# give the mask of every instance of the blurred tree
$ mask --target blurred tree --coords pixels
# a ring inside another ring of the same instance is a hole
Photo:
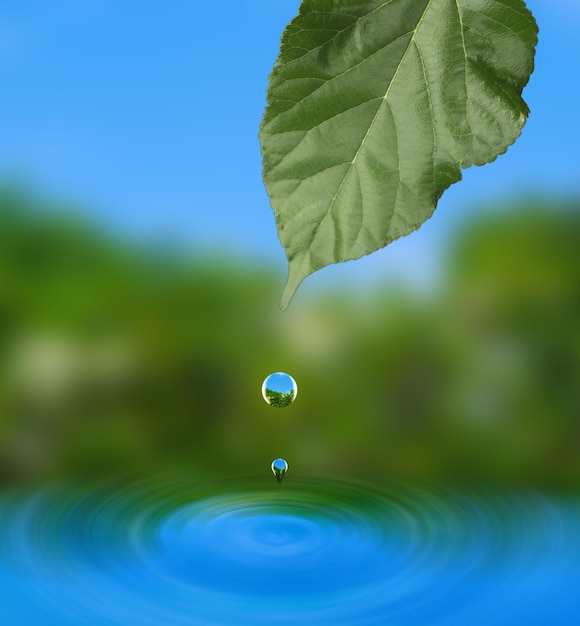
[[[281,315],[275,303],[278,278],[268,269],[247,266],[226,258],[188,258],[171,251],[139,248],[52,209],[35,206],[7,192],[0,199],[0,470],[3,480],[131,471],[149,473],[178,467],[193,472],[221,469],[266,472],[272,459],[283,454],[296,474],[344,472],[409,478],[531,483],[537,485],[580,486],[580,268],[576,258],[580,243],[579,206],[526,205],[499,212],[492,211],[456,232],[443,282],[430,297],[392,286],[358,299],[345,291],[324,294]],[[294,375],[300,388],[298,401],[283,409],[272,409],[261,399],[260,384],[266,375],[281,368]]]

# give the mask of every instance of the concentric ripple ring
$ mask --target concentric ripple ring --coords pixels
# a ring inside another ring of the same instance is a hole
[[[384,624],[508,624],[530,619],[530,623],[565,623],[569,615],[580,615],[580,604],[574,591],[580,575],[579,499],[551,498],[533,493],[473,493],[434,486],[418,488],[395,484],[380,485],[324,480],[270,486],[253,478],[232,479],[208,483],[189,479],[82,486],[57,486],[30,494],[13,494],[0,500],[0,624],[206,625],[221,624],[345,625]]]

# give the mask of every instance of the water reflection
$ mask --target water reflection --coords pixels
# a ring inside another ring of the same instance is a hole
[[[282,481],[285,475],[288,470],[288,464],[285,460],[281,458],[276,458],[271,464],[271,469],[278,483]]]
[[[439,488],[419,489],[401,485],[377,486],[326,481],[290,482],[283,490],[271,488],[269,481],[229,480],[219,483],[192,484],[190,479],[159,483],[95,485],[89,488],[57,487],[30,495],[4,496],[0,508],[0,622],[4,624],[229,624],[387,624],[572,624],[580,614],[580,601],[575,590],[580,572],[580,540],[576,531],[580,518],[580,498],[551,498],[531,493],[497,493],[475,494]]]

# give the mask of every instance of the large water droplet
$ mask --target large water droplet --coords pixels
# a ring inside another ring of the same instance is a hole
[[[289,375],[283,372],[276,372],[268,376],[264,381],[262,387],[262,395],[265,401],[271,406],[279,408],[285,407],[292,403],[296,398],[298,389],[295,380]]]
[[[282,481],[288,469],[288,465],[286,461],[282,458],[278,458],[273,461],[271,465],[272,472],[273,472],[279,484]]]

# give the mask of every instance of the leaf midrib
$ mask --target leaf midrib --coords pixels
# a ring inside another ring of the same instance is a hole
[[[364,145],[371,131],[375,124],[384,103],[388,101],[388,97],[392,87],[397,77],[411,46],[415,41],[415,37],[433,1],[429,0],[419,19],[415,28],[411,32],[412,34],[408,44],[389,82],[387,90],[382,98],[383,102],[380,103],[358,148],[338,187],[336,192],[333,196],[326,211],[314,231],[309,246],[310,248],[315,240],[323,223],[329,215],[346,181],[349,176]],[[390,1],[382,4],[371,12],[365,15],[362,19],[366,18],[390,3]],[[398,181],[400,181],[400,165]],[[397,153],[398,161],[400,162],[398,151]]]

